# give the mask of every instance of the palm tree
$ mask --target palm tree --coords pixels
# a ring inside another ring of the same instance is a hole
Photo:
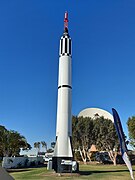
[[[42,143],[38,142],[35,142],[34,144],[34,148],[37,148],[38,150],[39,153],[40,151],[40,144]]]
[[[42,147],[43,149],[44,147],[47,152],[47,143],[45,141],[41,141]]]
[[[56,143],[55,142],[51,142],[51,147],[54,149]]]

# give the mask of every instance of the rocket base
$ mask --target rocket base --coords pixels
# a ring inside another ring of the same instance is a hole
[[[52,160],[52,170],[53,168],[55,172],[58,173],[67,173],[78,172],[79,170],[79,166],[77,162],[77,168],[74,172],[72,169],[72,165],[70,164],[66,164],[62,163],[63,159],[65,161],[72,161],[73,159],[73,157],[53,157]]]
[[[70,157],[53,157],[52,160],[52,167],[56,173],[71,173],[72,171],[72,165],[69,165],[61,164],[62,162],[62,160],[71,160],[74,158]]]

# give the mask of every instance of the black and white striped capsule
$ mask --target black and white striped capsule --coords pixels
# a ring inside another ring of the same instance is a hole
[[[71,53],[72,48],[71,37],[70,39],[69,35],[63,35],[60,40],[60,48],[59,55],[62,56],[66,55],[67,56],[72,56],[72,51]]]

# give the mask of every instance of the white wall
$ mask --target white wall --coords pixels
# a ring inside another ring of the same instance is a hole
[[[7,169],[14,168],[18,168],[27,167],[25,166],[29,167],[31,164],[31,162],[34,162],[36,167],[37,164],[38,166],[38,162],[43,163],[43,161],[44,161],[42,157],[4,157],[2,163],[2,167],[3,167]]]

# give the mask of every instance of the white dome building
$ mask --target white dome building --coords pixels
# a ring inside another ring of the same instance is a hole
[[[89,117],[93,119],[95,119],[99,116],[100,117],[102,116],[106,119],[110,119],[113,123],[114,121],[112,114],[111,114],[108,112],[102,109],[98,108],[87,108],[83,110],[78,114],[78,117],[82,117],[81,116],[85,117]]]

